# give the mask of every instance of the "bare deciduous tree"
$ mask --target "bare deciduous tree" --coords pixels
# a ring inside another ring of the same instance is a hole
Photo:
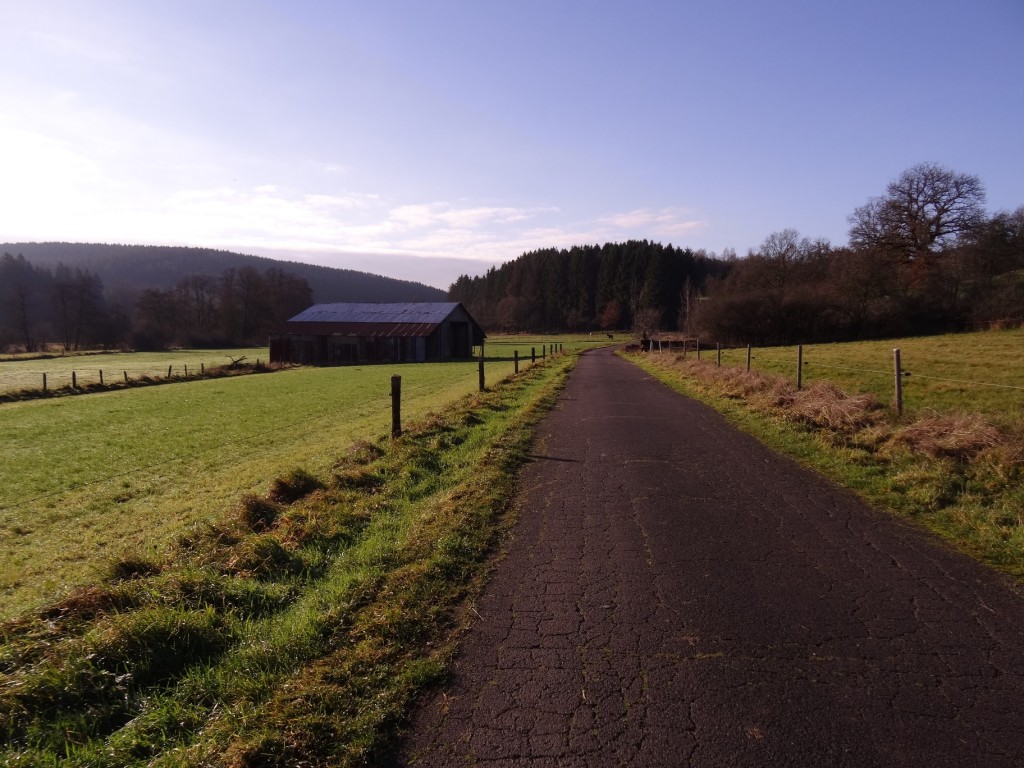
[[[906,261],[929,261],[936,252],[951,245],[960,237],[972,231],[985,219],[985,191],[977,176],[956,172],[932,163],[923,163],[910,168],[889,184],[885,195],[870,200],[849,216],[851,245],[856,248],[876,248],[900,253]]]

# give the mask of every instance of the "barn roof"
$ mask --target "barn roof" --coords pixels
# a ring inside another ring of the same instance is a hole
[[[314,305],[285,322],[279,330],[278,334],[307,334],[317,336],[406,337],[428,337],[462,305],[456,302],[440,303],[331,303]],[[475,330],[473,334],[475,339],[482,339],[486,337],[479,325],[462,308]]]
[[[317,304],[290,318],[289,323],[363,323],[386,324],[417,324],[436,325],[441,323],[460,305],[456,302],[434,303],[421,303],[388,303],[384,304],[362,303],[337,303]]]

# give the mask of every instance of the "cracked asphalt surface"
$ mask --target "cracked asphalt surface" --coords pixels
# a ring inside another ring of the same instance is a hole
[[[477,607],[480,618],[465,636],[449,684],[421,704],[395,761],[407,765],[566,766],[1024,766],[1024,598],[1007,580],[909,526],[895,521],[731,427],[711,409],[673,392],[607,350],[583,355],[557,406],[539,427],[534,461],[524,470],[518,517],[507,550]]]

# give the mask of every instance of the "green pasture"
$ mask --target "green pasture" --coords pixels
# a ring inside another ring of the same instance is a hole
[[[70,586],[95,579],[98,567],[125,553],[159,551],[187,523],[219,517],[245,493],[264,493],[273,479],[297,466],[314,473],[326,472],[352,442],[388,435],[391,422],[390,378],[395,373],[402,377],[402,421],[416,420],[478,389],[478,362],[288,369],[268,374],[186,382],[60,398],[22,401],[0,405],[0,537],[6,542],[0,553],[0,618],[13,615]],[[541,347],[553,339],[506,339],[486,346],[485,376],[488,386],[513,373],[513,350],[519,350],[523,370],[533,345],[540,359]],[[566,352],[587,342],[565,343]]]
[[[475,364],[399,367],[404,383],[414,381],[437,414],[412,425],[395,441],[371,432],[372,443],[330,447],[332,472],[318,477],[281,467],[267,493],[233,504],[207,525],[189,526],[166,549],[109,563],[105,574],[63,600],[0,625],[0,762],[14,766],[338,765],[353,766],[371,764],[420,689],[441,678],[482,587],[487,561],[508,524],[517,470],[528,457],[532,426],[553,403],[576,358],[565,354],[478,393],[446,402],[438,393],[460,388],[467,373],[475,384]],[[392,368],[328,369],[286,393],[311,398],[324,389],[330,413],[338,396],[368,396],[370,411]],[[298,370],[223,381],[301,380]],[[257,408],[266,404],[253,388],[251,410],[237,414],[250,420],[270,419]],[[365,382],[370,392],[331,383],[331,377],[354,374],[348,383]],[[314,442],[328,426],[305,422]],[[186,389],[192,382],[133,392]]]
[[[135,352],[108,352],[49,357],[14,357],[0,360],[0,394],[25,390],[41,389],[44,372],[47,378],[47,389],[56,389],[71,385],[73,370],[80,386],[99,383],[101,372],[105,383],[122,382],[126,373],[130,379],[137,380],[145,376],[156,378],[165,377],[170,366],[174,375],[183,376],[187,365],[189,375],[199,373],[203,365],[207,368],[228,365],[233,360],[244,356],[247,363],[266,362],[269,355],[267,347],[258,348],[205,350],[179,350],[147,353]]]
[[[903,399],[905,412],[912,414],[921,410],[979,412],[1004,425],[1024,424],[1024,329],[1017,329],[891,340],[807,345],[803,347],[803,382],[808,384],[816,380],[829,380],[847,392],[872,392],[882,403],[891,403],[894,396],[893,348],[901,349]],[[751,368],[780,374],[795,380],[797,369],[797,346],[752,349]],[[746,367],[746,348],[722,349],[722,365]],[[716,350],[712,347],[702,350],[701,359],[715,360]]]

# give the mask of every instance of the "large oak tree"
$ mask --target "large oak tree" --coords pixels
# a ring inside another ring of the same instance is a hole
[[[883,250],[899,256],[906,262],[918,261],[928,263],[934,255],[976,229],[985,219],[985,191],[977,175],[956,172],[933,163],[921,163],[910,168],[889,184],[885,195],[871,199],[849,217],[851,247]]]

